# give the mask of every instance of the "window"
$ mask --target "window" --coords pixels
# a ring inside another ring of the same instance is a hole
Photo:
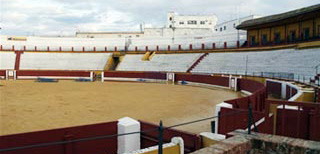
[[[278,43],[276,44],[280,43],[281,39],[280,41],[281,37],[280,39],[280,33],[279,32],[274,34],[274,39],[275,43]]]
[[[289,36],[289,42],[294,42],[296,39],[296,32],[297,31],[294,30],[290,31]]]
[[[169,25],[169,28],[172,28],[172,25]]]
[[[169,20],[172,21],[172,17],[170,17]]]
[[[203,25],[205,24],[205,21],[200,21],[200,24]]]
[[[194,20],[190,20],[189,19],[188,24],[192,24],[196,25],[197,23],[198,22]]]
[[[185,23],[182,21],[180,21],[179,24],[182,25]]]
[[[267,35],[265,34],[263,35],[262,36],[262,40],[261,40],[263,45],[266,45],[267,43]]]
[[[141,37],[138,35],[136,35],[136,37]]]
[[[305,40],[309,39],[310,35],[310,33],[309,28],[304,28],[303,31],[303,39]]]
[[[255,44],[255,36],[251,36],[250,39],[250,46],[254,46]]]
[[[226,26],[224,26],[224,30],[226,30]]]
[[[215,31],[218,31],[218,29],[215,29]]]
[[[236,23],[234,23],[233,25],[234,29],[236,27]]]
[[[222,27],[220,27],[220,31],[222,31]]]

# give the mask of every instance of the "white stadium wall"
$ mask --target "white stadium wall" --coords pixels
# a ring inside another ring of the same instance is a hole
[[[20,66],[20,70],[103,70],[105,65],[106,65],[108,58],[113,54],[109,53],[38,53],[26,52],[22,54],[21,55]]]
[[[15,64],[16,54],[13,52],[0,52],[0,70],[13,70],[15,66]]]
[[[149,61],[143,61],[142,59],[143,55],[142,54],[138,55],[135,55],[127,54],[117,68],[118,71],[159,71],[180,72],[186,72],[191,65],[202,55],[202,53],[200,54],[157,54]]]

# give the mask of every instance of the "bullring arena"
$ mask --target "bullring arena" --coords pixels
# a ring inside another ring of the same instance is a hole
[[[117,82],[88,82],[60,81],[57,83],[40,83],[33,80],[4,81],[0,87],[1,99],[1,135],[4,135],[59,128],[98,123],[115,120],[127,116],[137,119],[157,123],[161,120],[167,125],[172,125],[178,123],[191,121],[207,117],[214,115],[215,105],[225,100],[239,97],[237,92],[215,88],[204,88],[189,86],[166,84],[151,83]],[[202,123],[195,126],[183,127],[178,129],[189,131],[195,133],[210,131],[210,123]]]
[[[320,27],[320,4],[284,13],[244,21],[232,27],[246,31],[246,40],[236,40],[236,42],[211,42],[205,39],[208,42],[181,42],[163,45],[155,41],[143,47],[133,46],[113,46],[107,43],[103,45],[104,39],[91,37],[77,38],[8,36],[0,35],[0,153],[7,154],[117,154],[181,154],[188,153],[197,154],[274,153],[320,153],[320,72],[320,29],[314,27]],[[150,43],[139,38],[134,38],[131,43]],[[109,39],[117,43],[121,39]]]

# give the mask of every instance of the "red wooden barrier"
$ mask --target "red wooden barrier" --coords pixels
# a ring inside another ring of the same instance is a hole
[[[178,81],[187,81],[200,83],[204,83],[209,84],[222,86],[227,87],[229,86],[229,78],[225,77],[213,76],[205,75],[201,75],[183,74],[175,74],[175,80]]]
[[[144,78],[153,79],[166,80],[166,73],[156,72],[129,72],[113,71],[106,71],[108,72],[104,72],[104,76],[107,77],[118,77],[122,78],[120,77],[127,78]]]
[[[54,77],[90,77],[90,72],[88,71],[42,71],[24,70],[18,70],[20,71],[16,71],[17,78],[26,76],[43,77],[49,77],[47,76]]]
[[[110,122],[98,124],[80,126],[65,128],[49,130],[34,132],[18,134],[4,136],[0,136],[0,149],[3,149],[17,147],[31,145],[43,143],[64,141],[101,136],[117,134],[117,122],[113,121],[115,122]],[[112,138],[71,143],[51,146],[47,146],[35,148],[23,149],[9,152],[5,152],[5,154],[43,154],[41,153],[50,154],[66,154],[64,153],[73,154],[86,154],[90,153],[94,154],[103,153],[108,153],[113,154],[117,153],[117,137],[110,137]]]
[[[0,70],[0,79],[5,79],[6,77],[6,70]]]
[[[199,149],[201,146],[200,142],[200,138],[198,135],[186,132],[173,129],[165,129],[163,133],[163,139],[164,143],[169,143],[173,137],[177,137],[178,136],[183,138],[184,142],[185,153],[189,153]],[[140,134],[142,135],[141,139],[142,138],[141,144],[142,148],[146,148],[152,146],[154,146],[158,144],[158,131],[149,131],[151,132],[147,132]],[[160,126],[157,125],[142,121],[140,121],[141,127],[141,131],[152,129],[156,129]]]
[[[217,120],[219,120],[218,131],[219,134],[226,134],[233,131],[237,129],[246,129],[248,126],[248,110],[238,109],[221,108],[220,113],[220,118]],[[255,122],[259,121],[260,119],[264,118],[265,114],[261,112],[259,112],[253,111],[253,115]],[[264,124],[260,126],[261,130],[260,130],[258,126],[259,132],[270,132],[271,129],[272,131],[272,126],[267,124]],[[226,115],[228,116],[223,116]]]

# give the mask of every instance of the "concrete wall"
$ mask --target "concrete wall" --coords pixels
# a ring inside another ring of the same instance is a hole
[[[16,54],[13,52],[0,52],[0,70],[3,69],[1,70],[10,69],[14,69],[15,65]]]
[[[56,53],[36,53],[26,52],[21,55],[20,69],[23,70],[103,70],[106,63],[111,53]]]

